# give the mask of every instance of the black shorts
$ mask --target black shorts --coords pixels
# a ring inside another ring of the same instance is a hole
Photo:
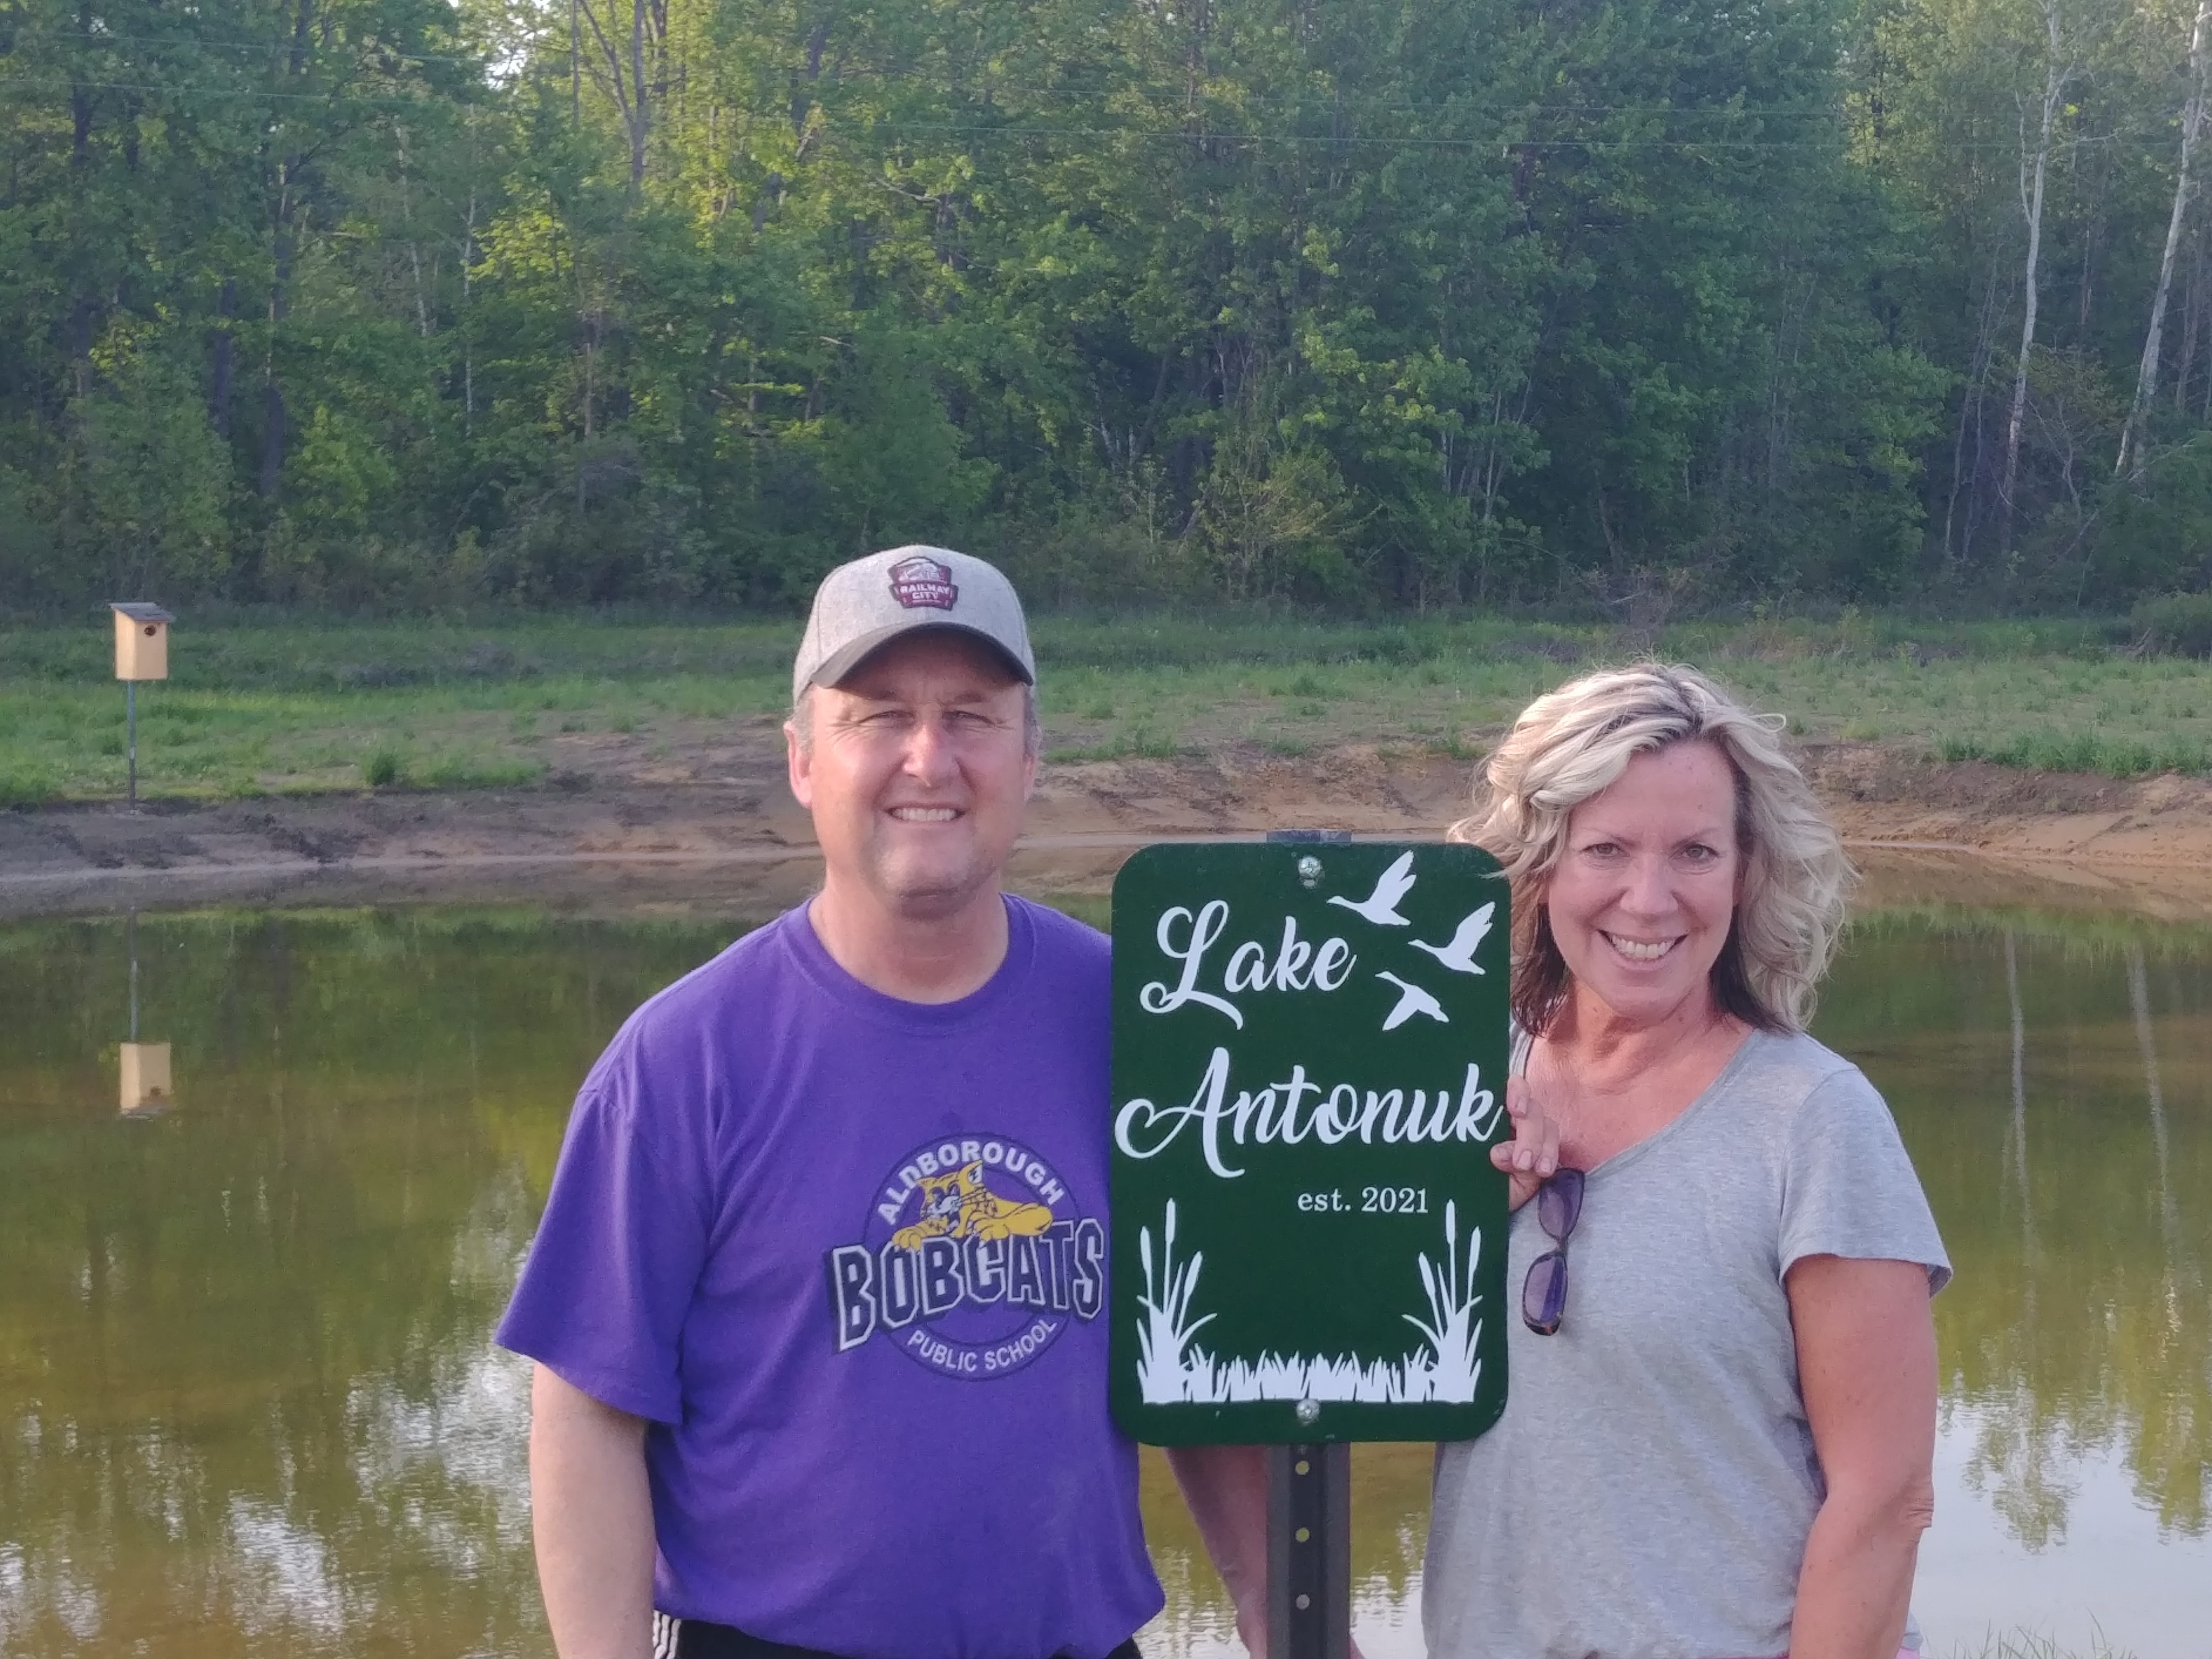
[[[657,1612],[653,1615],[652,1650],[655,1659],[840,1659],[819,1651],[767,1641],[732,1626],[676,1618]],[[1143,1659],[1133,1636],[1112,1650],[1106,1659]]]

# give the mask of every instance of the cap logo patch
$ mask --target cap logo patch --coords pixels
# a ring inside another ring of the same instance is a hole
[[[916,555],[894,564],[888,572],[891,593],[901,605],[908,609],[927,608],[951,611],[956,605],[959,593],[950,567],[927,556]]]

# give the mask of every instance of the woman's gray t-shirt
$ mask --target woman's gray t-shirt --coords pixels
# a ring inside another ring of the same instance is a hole
[[[1431,1659],[1702,1659],[1785,1654],[1802,1549],[1825,1489],[1802,1400],[1784,1273],[1808,1255],[1923,1263],[1933,1295],[1951,1275],[1935,1222],[1887,1106],[1857,1068],[1809,1037],[1753,1032],[1709,1089],[1667,1127],[1592,1170],[1569,1252],[1570,1285],[1561,1329],[1550,1338],[1528,1332],[1517,1315],[1520,1287],[1533,1260],[1551,1246],[1529,1203],[1514,1216],[1509,1243],[1509,1401],[1500,1421],[1480,1438],[1440,1447],[1424,1589],[1424,1624]]]

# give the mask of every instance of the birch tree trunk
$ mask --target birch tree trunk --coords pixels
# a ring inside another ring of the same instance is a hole
[[[572,16],[580,15],[592,36],[599,52],[592,65],[595,81],[613,98],[624,126],[629,156],[629,185],[634,202],[639,194],[646,172],[653,112],[652,95],[646,72],[648,52],[657,60],[665,44],[665,30],[653,26],[659,21],[649,14],[647,0],[630,0],[629,32],[626,41],[608,31],[618,21],[615,3],[607,3],[605,22],[591,0],[573,0]]]
[[[2025,1030],[2015,939],[2013,932],[2007,928],[2003,936],[2011,1042],[2011,1119],[2006,1147],[2012,1156],[2021,1207],[2021,1220],[2023,1259],[2032,1264],[2037,1253],[2031,1200],[2025,1108]],[[2033,1313],[2033,1277],[2029,1278],[2029,1314]]]
[[[2039,135],[2031,167],[2023,156],[2021,195],[2028,235],[2023,272],[2023,328],[2007,430],[2004,468],[1999,500],[2001,551],[2008,561],[2011,554],[2014,499],[2030,362],[2034,342],[2038,307],[2038,271],[2045,184],[2054,125],[2072,69],[2062,64],[2059,0],[2041,0],[2040,9],[2046,30],[2045,82],[2041,101]]]
[[[628,128],[630,144],[629,180],[634,195],[641,186],[646,167],[650,108],[645,68],[646,23],[647,11],[646,0],[633,0],[629,49],[632,104]]]
[[[2208,16],[2212,16],[2212,0],[2199,0],[2192,27],[2189,52],[2190,93],[2184,112],[2177,177],[2161,262],[2132,405],[2122,434],[2115,472],[2139,479],[2143,471],[2143,423],[2156,390],[2160,365],[2163,325],[2188,204],[2193,192],[2192,155],[2203,118],[2205,101],[2204,48]]]

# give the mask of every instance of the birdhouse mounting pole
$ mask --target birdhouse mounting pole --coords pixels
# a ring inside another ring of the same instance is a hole
[[[135,681],[126,681],[127,770],[128,776],[127,793],[128,804],[135,809],[137,803],[136,781],[136,749]]]

